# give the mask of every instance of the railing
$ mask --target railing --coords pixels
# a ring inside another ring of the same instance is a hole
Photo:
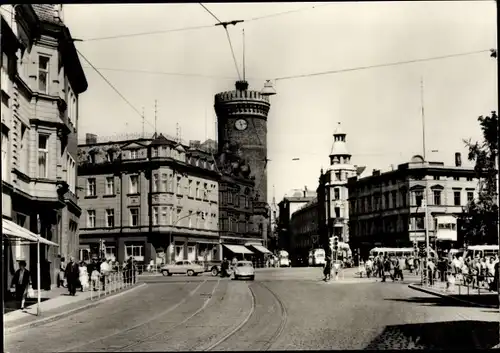
[[[97,300],[101,298],[101,296],[105,296],[131,286],[137,283],[137,270],[126,270],[120,269],[116,271],[112,271],[105,275],[99,273],[98,275],[90,276],[89,291],[90,289],[90,300]]]
[[[468,274],[456,273],[449,271],[441,272],[443,271],[434,271],[431,278],[428,270],[426,271],[422,271],[422,275],[421,284],[426,287],[437,288],[441,287],[447,291],[451,291],[458,290],[458,295],[479,295],[489,293],[495,293],[497,290],[497,285],[494,275],[478,274]]]

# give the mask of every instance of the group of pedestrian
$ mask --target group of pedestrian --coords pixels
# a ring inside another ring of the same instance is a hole
[[[335,280],[338,280],[338,278],[340,271],[342,267],[342,261],[338,260],[333,262],[330,256],[326,256],[325,261],[324,268],[323,266],[324,281],[328,281],[331,280],[332,270],[334,273]]]

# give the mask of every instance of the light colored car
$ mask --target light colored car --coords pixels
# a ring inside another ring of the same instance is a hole
[[[165,265],[161,267],[161,273],[165,276],[170,276],[174,274],[185,274],[189,276],[195,276],[199,274],[204,272],[204,268],[200,265],[187,260],[181,260],[169,265]]]
[[[247,278],[250,280],[254,280],[255,276],[255,271],[252,262],[248,261],[238,261],[234,267],[233,266],[233,271],[234,279],[237,280],[243,278]]]

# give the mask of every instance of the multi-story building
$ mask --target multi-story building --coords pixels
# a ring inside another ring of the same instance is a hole
[[[304,190],[298,189],[294,189],[287,193],[283,199],[283,200],[278,203],[279,213],[277,221],[278,235],[278,249],[288,251],[293,262],[295,258],[292,235],[291,220],[293,214],[303,206],[312,201],[316,196],[316,192],[310,191],[305,186]]]
[[[431,244],[446,247],[457,241],[457,219],[469,201],[477,196],[478,181],[474,169],[462,166],[460,154],[455,155],[455,166],[446,166],[441,162],[427,162],[420,156],[414,156],[410,162],[399,165],[396,169],[383,173],[375,169],[372,175],[360,179],[354,177],[348,180],[350,212],[350,236],[351,248],[360,248],[362,256],[366,256],[369,249],[375,246],[411,246],[412,242],[425,243],[425,228],[427,228]],[[425,224],[425,201],[428,207],[428,224]]]
[[[222,254],[218,231],[218,217],[219,175],[217,171],[213,154],[201,150],[198,141],[187,146],[160,135],[154,138],[98,143],[95,135],[88,134],[86,143],[78,146],[79,150],[78,168],[79,202],[83,210],[80,240],[83,257],[99,252],[100,244],[104,243],[106,256],[122,262],[132,256],[138,262],[182,260],[220,260]]]
[[[1,33],[2,65],[1,99],[2,133],[2,219],[11,222],[60,245],[56,247],[41,246],[41,287],[49,290],[58,270],[60,257],[76,255],[78,251],[78,222],[81,211],[76,200],[76,139],[79,116],[78,109],[79,95],[87,90],[87,82],[69,30],[62,21],[62,5],[46,4],[22,5],[8,6],[8,18],[2,13]],[[36,274],[37,253],[36,246],[4,246],[4,275],[4,279],[9,280],[19,259],[27,261],[30,270]],[[37,288],[36,277],[32,284]]]
[[[323,248],[322,244],[320,244],[319,231],[318,204],[318,199],[315,197],[292,214],[290,222],[291,244],[295,258],[291,260],[296,262],[300,265],[307,265],[308,255],[310,249]]]

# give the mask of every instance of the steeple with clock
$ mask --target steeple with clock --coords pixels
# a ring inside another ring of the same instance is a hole
[[[230,91],[222,92],[215,95],[215,111],[217,116],[218,130],[218,140],[219,152],[221,152],[227,144],[237,146],[243,158],[247,160],[255,180],[256,192],[259,196],[259,201],[267,203],[267,121],[268,113],[270,108],[269,97],[258,91],[248,90],[248,83],[245,81],[236,81],[236,90]]]

